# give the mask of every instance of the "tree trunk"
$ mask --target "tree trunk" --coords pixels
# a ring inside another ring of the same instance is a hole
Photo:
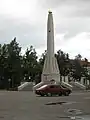
[[[64,83],[65,81],[65,75],[64,77]]]
[[[85,86],[85,83],[86,79],[83,79],[83,83]]]
[[[87,78],[85,83],[86,83],[85,85],[87,86],[87,85]]]
[[[70,81],[70,76],[68,74],[68,84]]]
[[[89,87],[90,85],[90,79],[89,81]]]

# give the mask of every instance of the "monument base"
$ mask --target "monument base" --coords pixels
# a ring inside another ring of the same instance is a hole
[[[60,74],[57,74],[54,73],[50,74],[42,74],[41,77],[42,82],[47,83],[58,83],[56,84],[60,83]]]
[[[51,84],[60,84],[60,75],[58,74],[42,74],[41,77],[42,81],[33,87],[33,90],[37,90],[35,89],[42,87],[40,86]]]

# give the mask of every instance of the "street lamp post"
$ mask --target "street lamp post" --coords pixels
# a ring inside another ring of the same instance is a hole
[[[9,78],[8,80],[9,84],[9,89],[10,87],[11,79]]]

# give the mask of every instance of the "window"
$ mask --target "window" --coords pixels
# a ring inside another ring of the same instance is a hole
[[[58,85],[54,86],[57,88],[61,88],[62,87]]]
[[[50,88],[54,88],[54,86],[50,86]]]

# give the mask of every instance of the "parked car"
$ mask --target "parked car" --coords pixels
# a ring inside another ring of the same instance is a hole
[[[63,96],[62,95],[68,96],[72,91],[71,89],[64,87],[63,86],[54,84],[55,85],[49,84],[51,85],[44,85],[41,87],[35,90],[35,93],[38,95],[44,96],[45,95],[49,96],[50,94],[50,96],[55,95]]]

